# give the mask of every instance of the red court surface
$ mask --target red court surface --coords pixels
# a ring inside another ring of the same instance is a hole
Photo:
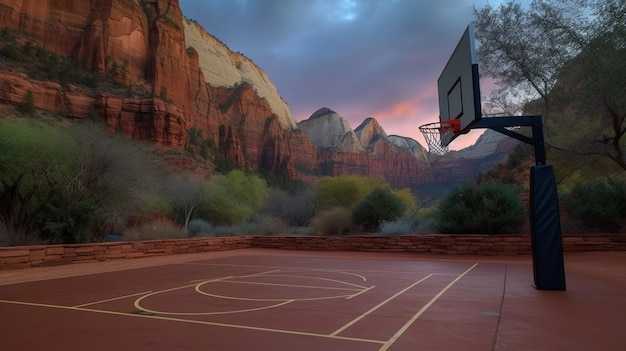
[[[341,252],[318,252],[245,249],[232,251],[107,262],[0,272],[0,344],[3,350],[293,350],[301,351],[396,350],[626,350],[626,280],[622,280],[626,261],[625,253],[609,253],[592,256],[566,256],[568,291],[541,291],[533,289],[531,257],[480,257]],[[614,275],[600,275],[603,266]],[[598,256],[607,262],[597,263]]]

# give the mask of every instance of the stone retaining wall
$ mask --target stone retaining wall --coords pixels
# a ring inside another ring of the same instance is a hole
[[[253,237],[224,237],[220,238],[186,239],[178,240],[162,240],[127,242],[115,242],[84,244],[50,245],[7,247],[0,247],[0,269],[13,268],[22,268],[59,265],[77,263],[136,258],[153,256],[192,253],[231,250],[251,247]]]
[[[48,245],[9,247],[0,247],[0,269],[22,268],[145,257],[152,256],[216,251],[255,247],[296,250],[399,252],[457,255],[526,255],[531,253],[530,235],[411,235],[409,236],[251,236],[149,241],[59,245]],[[565,252],[582,251],[626,251],[626,234],[563,235],[563,248]]]

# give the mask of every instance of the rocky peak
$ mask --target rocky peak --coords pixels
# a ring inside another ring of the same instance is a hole
[[[429,161],[429,155],[428,150],[415,140],[411,138],[396,135],[392,135],[387,138],[393,143],[393,144],[400,148],[410,151],[413,156],[420,160],[425,161]]]
[[[477,140],[474,144],[466,148],[456,151],[451,151],[443,157],[445,158],[481,159],[498,154],[510,152],[519,142],[519,141],[493,130],[487,129]]]
[[[386,133],[383,129],[379,124],[375,118],[369,117],[364,120],[355,130],[356,135],[364,146],[370,145],[369,144],[379,138],[387,139],[388,137]]]
[[[325,107],[314,112],[309,119],[302,121],[297,124],[298,128],[302,130],[316,146],[322,149],[334,149],[341,152],[363,152],[365,150],[359,139],[346,120],[334,111]]]

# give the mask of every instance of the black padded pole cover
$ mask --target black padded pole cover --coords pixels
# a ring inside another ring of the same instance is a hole
[[[531,168],[530,191],[530,218],[534,281],[535,288],[542,290],[566,290],[561,230],[558,199],[553,169],[551,165],[536,165]]]

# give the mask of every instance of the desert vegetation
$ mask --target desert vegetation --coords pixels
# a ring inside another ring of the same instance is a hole
[[[379,231],[382,224],[413,217],[417,212],[417,202],[408,189],[394,190],[380,177],[369,178],[356,176],[321,178],[317,184],[283,189],[272,187],[260,176],[237,169],[207,177],[185,175],[169,168],[149,150],[151,146],[112,135],[97,122],[87,121],[61,126],[23,117],[0,119],[0,146],[4,152],[0,155],[0,238],[2,245],[18,245],[38,243],[74,243],[110,240],[138,240],[209,236],[268,234],[316,234],[329,235]]]
[[[392,189],[383,178],[358,176],[322,177],[308,185],[271,174],[252,174],[218,152],[214,140],[203,139],[201,130],[189,129],[186,150],[171,150],[212,165],[211,172],[189,174],[166,165],[163,153],[150,145],[112,135],[100,124],[89,119],[71,124],[60,116],[44,116],[36,110],[33,92],[28,90],[19,106],[5,108],[0,119],[0,245],[49,244],[238,235],[267,235],[284,234],[315,235],[451,233],[507,233],[519,231],[528,216],[519,195],[528,191],[528,168],[532,161],[532,149],[520,145],[500,168],[486,172],[473,184],[463,184],[438,201],[421,204],[409,189]],[[544,121],[548,159],[556,171],[559,194],[580,232],[624,232],[626,221],[626,168],[624,138],[626,134],[626,80],[624,0],[578,1],[553,1],[533,1],[527,10],[515,3],[474,9],[481,72],[498,84],[485,108],[494,114],[542,114]],[[34,79],[58,83],[62,90],[74,84],[94,93],[104,91],[118,96],[153,97],[167,101],[167,88],[162,88],[157,96],[143,85],[127,85],[127,62],[116,62],[108,56],[103,72],[91,70],[82,61],[53,54],[33,43],[28,35],[5,28],[0,31],[0,67],[20,72]]]

